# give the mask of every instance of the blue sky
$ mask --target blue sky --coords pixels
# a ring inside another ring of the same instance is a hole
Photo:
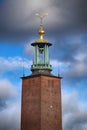
[[[63,129],[64,130],[87,130],[87,114],[86,110],[87,106],[87,90],[86,86],[87,82],[87,42],[86,44],[87,38],[87,21],[86,14],[87,10],[86,5],[87,5],[85,0],[56,0],[52,1],[48,0],[40,1],[42,0],[35,0],[37,1],[32,0],[28,1],[29,0],[1,0],[0,3],[0,130],[20,130],[20,121],[21,99],[21,88],[22,82],[20,78],[23,74],[23,66],[24,68],[24,72],[26,76],[31,74],[30,67],[32,63],[33,59],[33,48],[30,44],[34,41],[39,38],[38,34],[39,24],[39,20],[34,14],[37,12],[42,12],[40,13],[48,12],[49,15],[44,19],[44,28],[46,33],[45,36],[46,39],[53,44],[49,49],[50,53],[50,61],[52,65],[53,69],[52,73],[55,75],[58,75],[58,69],[62,77],[63,77],[61,86],[62,94]],[[8,120],[6,120],[7,118],[8,116]]]

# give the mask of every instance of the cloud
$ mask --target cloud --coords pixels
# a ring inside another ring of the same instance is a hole
[[[0,70],[2,74],[4,74],[10,71],[16,73],[17,73],[20,71],[16,72],[15,70],[23,69],[23,66],[25,70],[29,69],[32,63],[32,61],[28,59],[30,55],[31,55],[33,50],[32,49],[34,48],[30,48],[30,44],[29,43],[26,47],[25,45],[25,49],[24,52],[26,57],[27,55],[27,58],[19,57],[7,57],[9,58],[0,57]],[[67,63],[60,61],[56,59],[51,59],[50,64],[51,64],[53,68],[58,68],[60,65],[63,69],[63,70],[68,68],[69,64],[70,63],[66,62]]]
[[[82,130],[82,129],[86,130],[87,128],[87,117],[86,110],[87,104],[86,102],[84,106],[84,102],[80,102],[78,99],[78,97],[77,92],[68,93],[67,91],[63,91],[62,94],[62,100],[63,116],[63,130]]]
[[[72,61],[69,62],[69,66],[66,66],[69,68],[67,69],[62,73],[64,76],[65,77],[69,78],[68,79],[72,78],[70,79],[82,79],[82,80],[86,79],[87,75],[87,66],[86,68],[87,60],[86,62],[87,56],[87,52],[83,51],[85,52],[80,51],[82,52],[77,53],[74,58],[76,60],[72,62]]]
[[[14,88],[13,84],[9,81],[6,79],[2,79],[4,80],[0,80],[0,98],[2,99],[3,98],[7,98],[16,96],[17,94],[16,90]]]
[[[1,112],[0,113],[0,129],[3,130],[20,130],[20,117],[21,111],[20,106],[17,102],[15,103],[12,104],[12,102],[9,107],[8,105],[8,108]]]
[[[73,79],[77,81],[78,83],[78,80],[82,80],[86,79],[87,75],[87,68],[86,66],[87,62],[86,58],[87,60],[87,48],[86,39],[87,41],[86,35],[75,35],[68,37],[64,37],[63,39],[59,39],[58,44],[56,40],[55,42],[51,48],[50,52],[51,56],[52,59],[56,59],[55,60],[57,64],[56,63],[57,67],[59,65],[61,73],[61,76],[65,77],[63,78],[65,79],[69,82],[71,79],[73,82]],[[51,52],[55,52],[54,54]]]
[[[28,55],[34,54],[34,46],[33,48],[29,42],[25,44],[24,55],[30,56]]]
[[[19,100],[19,96],[20,96],[16,90],[16,86],[8,80],[6,79],[2,79],[4,80],[0,80],[0,130],[9,130],[7,129],[12,130],[20,130],[20,121],[21,107],[20,109],[21,105],[21,104]]]
[[[11,39],[13,37],[17,39],[21,39],[21,40],[30,38],[32,35],[36,35],[35,31],[37,26],[38,26],[39,22],[38,18],[37,18],[34,16],[35,12],[39,12],[43,13],[44,12],[48,12],[49,14],[49,15],[45,20],[45,24],[48,31],[49,28],[49,35],[57,37],[56,36],[58,35],[69,32],[79,32],[86,31],[87,27],[87,20],[86,16],[87,8],[87,4],[86,0],[56,0],[52,1],[48,0],[44,0],[43,2],[39,0],[38,1],[32,0],[28,1],[28,0],[8,0],[3,2],[5,3],[1,6],[0,11],[0,36],[8,37]]]
[[[1,111],[7,107],[7,106],[6,102],[1,99],[0,100],[0,111]]]
[[[0,69],[1,73],[4,73],[8,71],[14,71],[14,70],[23,68],[23,65],[25,68],[29,68],[29,66],[30,66],[32,62],[25,58],[24,59],[20,57],[7,57],[9,58],[0,57]]]

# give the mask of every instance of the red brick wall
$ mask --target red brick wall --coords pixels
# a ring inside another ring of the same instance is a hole
[[[23,78],[22,81],[22,104],[21,121],[21,130],[62,130],[61,112],[61,96],[60,81],[61,79],[57,77],[45,76],[32,76],[34,77]]]
[[[34,78],[26,78],[22,80],[22,105],[21,120],[21,130],[42,130],[40,129],[41,127],[40,117],[41,113],[41,106],[40,104],[41,100],[40,102],[41,98],[41,92],[40,81],[40,77],[36,77]]]
[[[61,93],[60,84],[60,80],[59,78],[44,76],[42,76],[41,79],[41,130],[62,130],[61,112]]]

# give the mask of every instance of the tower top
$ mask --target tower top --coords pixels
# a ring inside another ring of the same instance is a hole
[[[40,19],[40,25],[38,33],[40,37],[39,38],[38,40],[37,40],[33,43],[30,44],[34,47],[34,55],[33,64],[31,66],[31,70],[33,75],[41,74],[45,74],[50,75],[52,70],[52,66],[50,65],[49,54],[49,49],[48,49],[52,44],[48,42],[48,41],[44,39],[44,36],[45,32],[43,28],[43,21],[44,17],[48,15],[47,13],[46,13],[42,15],[41,15],[38,13],[36,13],[36,17],[37,15]]]
[[[48,41],[44,39],[44,36],[45,32],[43,28],[43,22],[44,16],[45,18],[48,14],[49,13],[45,13],[41,15],[38,13],[34,14],[40,18],[40,25],[38,33],[40,36],[41,37],[37,40],[35,41],[38,42],[48,42]]]

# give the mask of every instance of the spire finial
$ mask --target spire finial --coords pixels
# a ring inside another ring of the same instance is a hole
[[[45,14],[41,15],[38,13],[34,14],[39,17],[41,21],[40,22],[40,27],[43,27],[43,18],[47,16],[49,14],[47,13],[43,13]]]
[[[41,15],[39,14],[41,13],[38,13],[34,14],[40,18],[40,27],[38,33],[40,36],[39,40],[36,41],[39,42],[47,42],[47,40],[44,40],[43,35],[44,37],[45,32],[43,28],[43,22],[44,16],[45,18],[48,14],[49,13],[45,13]]]

